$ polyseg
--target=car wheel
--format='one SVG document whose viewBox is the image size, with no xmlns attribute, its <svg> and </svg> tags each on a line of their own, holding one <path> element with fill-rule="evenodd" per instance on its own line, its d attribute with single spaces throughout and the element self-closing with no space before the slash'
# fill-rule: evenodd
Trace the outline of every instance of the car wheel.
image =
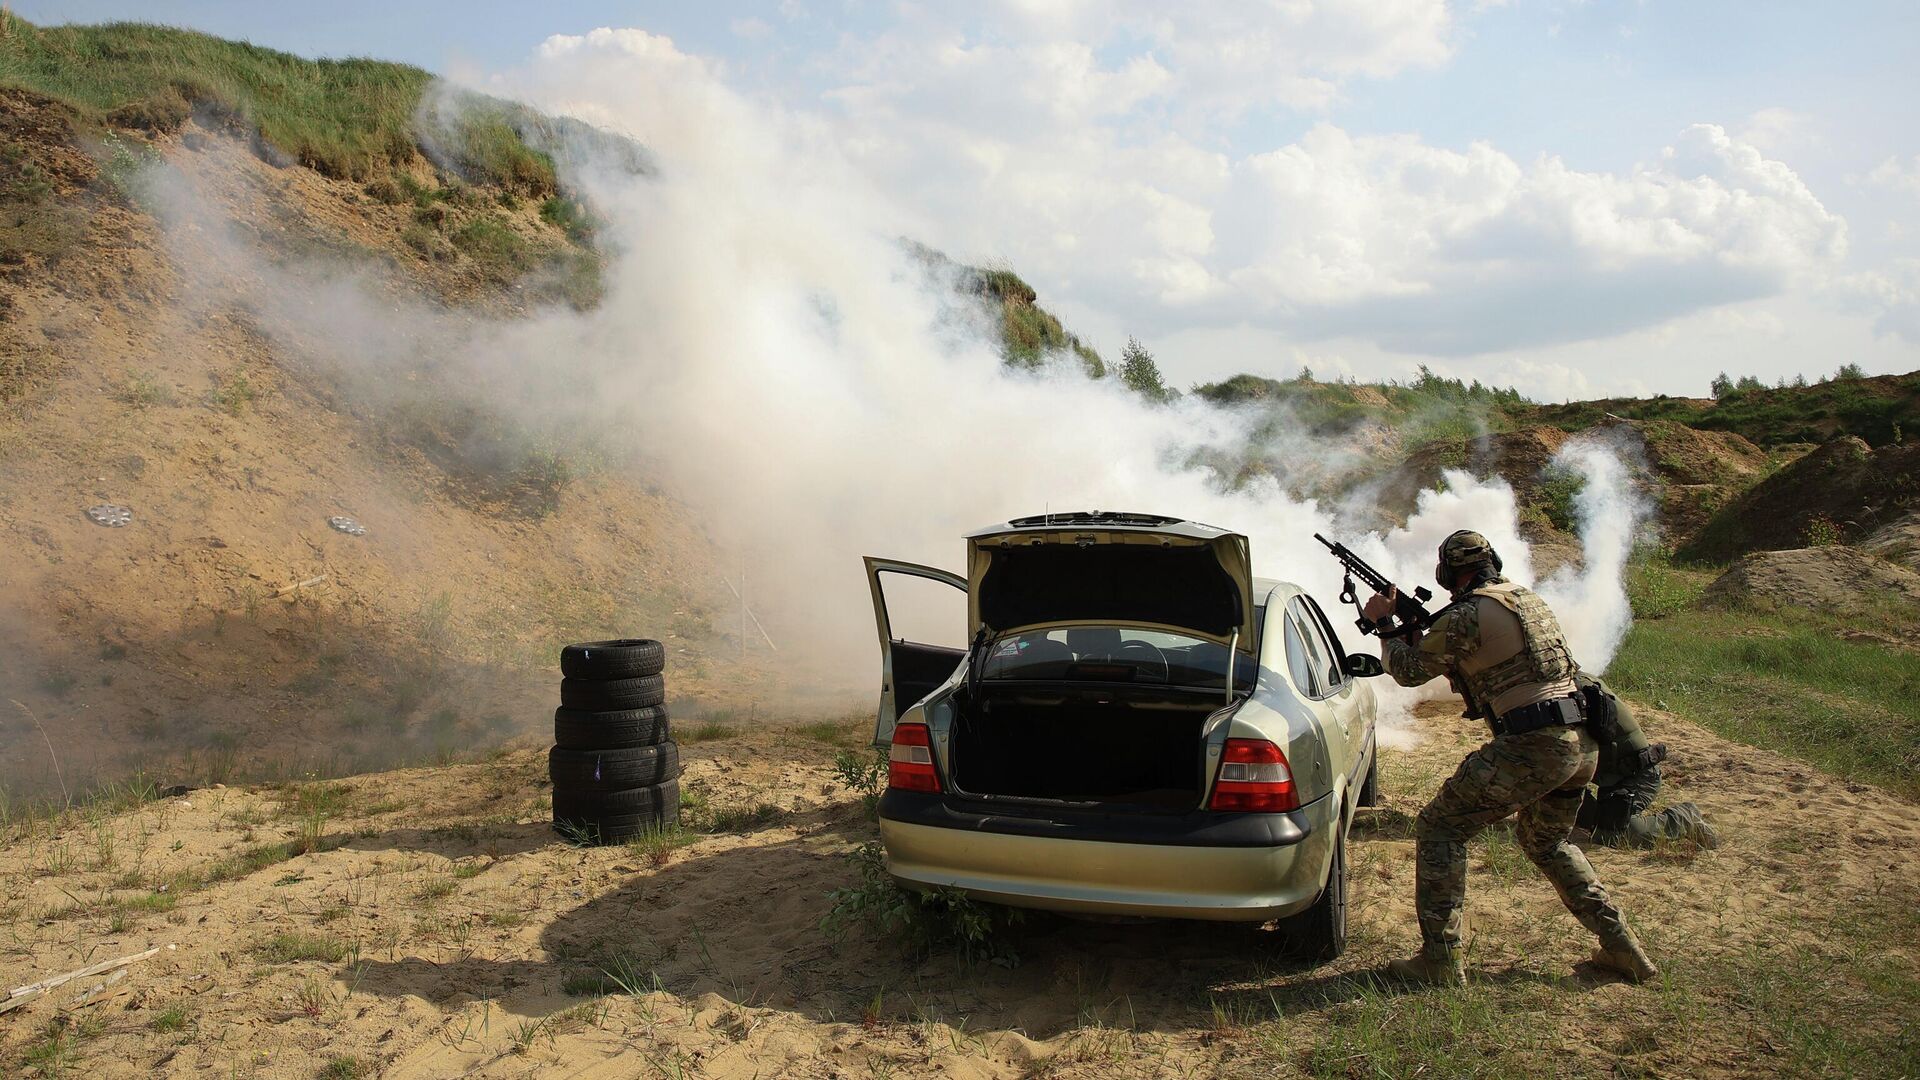
<svg viewBox="0 0 1920 1080">
<path fill-rule="evenodd" d="M 1356 805 L 1363 807 L 1376 807 L 1380 805 L 1378 783 L 1378 752 L 1376 748 L 1356 800 Z"/>
<path fill-rule="evenodd" d="M 1326 962 L 1337 958 L 1344 952 L 1347 941 L 1347 911 L 1346 834 L 1341 830 L 1336 835 L 1327 884 L 1314 906 L 1302 913 L 1280 922 L 1278 927 L 1290 951 L 1301 958 L 1317 962 Z"/>
</svg>

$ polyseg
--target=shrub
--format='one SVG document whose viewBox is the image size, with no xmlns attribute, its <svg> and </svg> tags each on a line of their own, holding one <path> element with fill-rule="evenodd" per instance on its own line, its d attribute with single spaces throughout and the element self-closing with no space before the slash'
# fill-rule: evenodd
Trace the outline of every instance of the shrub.
<svg viewBox="0 0 1920 1080">
<path fill-rule="evenodd" d="M 1019 957 L 1006 932 L 1024 918 L 1019 910 L 978 903 L 959 890 L 945 887 L 922 892 L 902 888 L 888 873 L 883 849 L 878 841 L 862 844 L 849 855 L 859 874 L 860 884 L 830 893 L 831 908 L 821 928 L 832 937 L 839 938 L 856 922 L 865 922 L 884 933 L 900 934 L 904 943 L 917 957 L 950 950 L 968 964 L 983 960 L 1006 966 L 1016 965 Z"/>
</svg>

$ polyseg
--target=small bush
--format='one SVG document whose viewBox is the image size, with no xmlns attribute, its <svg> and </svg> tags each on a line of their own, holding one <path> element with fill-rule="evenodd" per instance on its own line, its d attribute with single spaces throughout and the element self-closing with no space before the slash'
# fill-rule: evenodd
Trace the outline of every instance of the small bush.
<svg viewBox="0 0 1920 1080">
<path fill-rule="evenodd" d="M 1816 514 L 1808 519 L 1804 528 L 1804 541 L 1807 547 L 1822 547 L 1839 545 L 1843 542 L 1842 527 L 1825 514 Z"/>
<path fill-rule="evenodd" d="M 864 755 L 853 750 L 841 750 L 835 755 L 834 768 L 837 783 L 842 787 L 858 794 L 868 818 L 877 818 L 879 801 L 885 786 L 888 768 L 888 755 L 885 750 L 875 749 Z"/>
<path fill-rule="evenodd" d="M 235 368 L 219 378 L 209 396 L 209 404 L 235 416 L 241 415 L 259 398 L 260 392 L 243 369 Z"/>
<path fill-rule="evenodd" d="M 919 892 L 902 888 L 887 871 L 884 852 L 878 841 L 862 844 L 850 856 L 860 876 L 859 884 L 830 893 L 831 908 L 821 928 L 835 939 L 842 937 L 854 922 L 866 922 L 885 934 L 899 934 L 912 952 L 921 957 L 949 950 L 968 963 L 985 960 L 1008 967 L 1018 963 L 1018 955 L 1005 933 L 1023 919 L 1022 911 L 978 903 L 959 890 L 945 887 Z"/>
</svg>

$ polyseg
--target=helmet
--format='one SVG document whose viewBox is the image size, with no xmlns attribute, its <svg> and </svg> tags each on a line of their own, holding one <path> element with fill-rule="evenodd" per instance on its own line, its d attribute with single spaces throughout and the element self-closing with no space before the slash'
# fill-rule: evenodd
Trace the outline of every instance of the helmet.
<svg viewBox="0 0 1920 1080">
<path fill-rule="evenodd" d="M 1457 574 L 1461 571 L 1489 565 L 1494 573 L 1499 573 L 1503 566 L 1501 558 L 1484 536 L 1472 530 L 1459 530 L 1447 537 L 1439 546 L 1435 577 L 1441 586 L 1451 591 Z"/>
</svg>

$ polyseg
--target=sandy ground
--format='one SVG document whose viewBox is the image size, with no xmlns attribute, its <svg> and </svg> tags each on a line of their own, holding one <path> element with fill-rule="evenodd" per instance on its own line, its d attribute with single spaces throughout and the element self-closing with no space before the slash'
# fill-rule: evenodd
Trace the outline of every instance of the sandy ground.
<svg viewBox="0 0 1920 1080">
<path fill-rule="evenodd" d="M 1367 973 L 1414 945 L 1410 816 L 1476 737 L 1472 726 L 1427 707 L 1419 746 L 1388 752 L 1384 808 L 1359 811 L 1355 824 L 1353 946 L 1339 962 L 1317 969 L 1288 964 L 1247 929 L 1175 922 L 1100 924 L 1034 916 L 1009 933 L 1022 961 L 1014 968 L 908 955 L 895 941 L 862 926 L 835 940 L 820 929 L 831 891 L 855 880 L 845 854 L 875 833 L 855 797 L 832 782 L 832 746 L 795 728 L 770 726 L 688 746 L 686 784 L 719 812 L 771 804 L 758 821 L 657 856 L 631 848 L 579 849 L 558 841 L 546 825 L 543 755 L 517 751 L 489 763 L 354 777 L 303 804 L 328 810 L 322 848 L 201 889 L 180 885 L 171 911 L 113 905 L 152 894 L 155 883 L 301 832 L 301 788 L 199 790 L 111 817 L 16 828 L 0 859 L 7 903 L 0 984 L 10 987 L 116 955 L 173 946 L 138 966 L 97 1005 L 62 1008 L 99 979 L 83 979 L 0 1020 L 0 1061 L 44 1067 L 52 1031 L 73 1075 L 311 1077 L 340 1054 L 381 1076 L 960 1077 L 1327 1074 L 1326 1046 L 1409 1010 L 1446 1010 L 1445 992 L 1383 996 Z M 1920 883 L 1920 816 L 1912 805 L 1646 709 L 1649 727 L 1675 751 L 1670 796 L 1698 801 L 1725 838 L 1720 850 L 1592 851 L 1594 862 L 1671 973 L 1707 972 L 1724 958 L 1790 950 L 1831 933 L 1838 913 L 1911 912 Z M 1677 1023 L 1675 987 L 1628 987 L 1577 965 L 1588 943 L 1549 889 L 1498 835 L 1475 848 L 1471 888 L 1475 993 L 1521 1014 L 1534 1042 L 1505 1049 L 1487 1074 L 1715 1076 L 1797 1071 L 1784 1036 L 1758 1031 L 1749 1004 L 1690 993 Z M 1911 981 L 1920 962 L 1911 917 L 1866 928 L 1886 969 Z M 599 996 L 578 984 L 618 956 L 642 993 Z M 330 958 L 289 959 L 284 934 L 308 935 L 335 950 Z M 1882 1013 L 1859 1022 L 1894 1038 L 1920 1017 Z"/>
</svg>

